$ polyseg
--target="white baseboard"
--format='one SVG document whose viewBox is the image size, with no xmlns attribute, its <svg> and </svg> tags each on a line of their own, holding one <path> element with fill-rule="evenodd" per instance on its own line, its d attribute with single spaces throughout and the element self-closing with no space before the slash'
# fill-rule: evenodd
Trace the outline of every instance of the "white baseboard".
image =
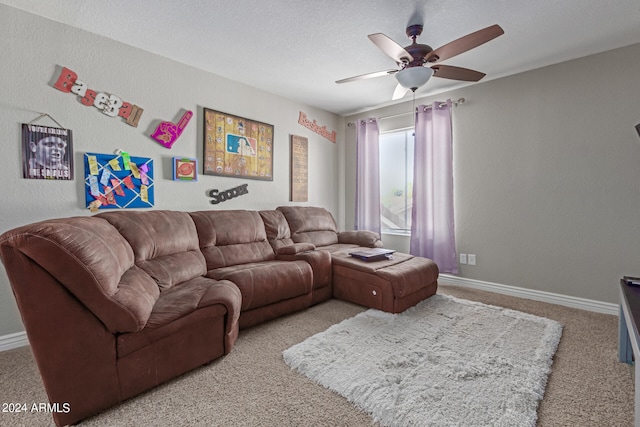
<svg viewBox="0 0 640 427">
<path fill-rule="evenodd" d="M 603 302 L 530 289 L 522 288 L 460 277 L 446 274 L 441 274 L 442 281 L 454 285 L 464 286 L 497 293 L 544 302 L 606 314 L 619 316 L 619 305 L 611 303 Z M 19 332 L 0 337 L 0 352 L 23 346 L 30 345 L 25 332 Z"/>
<path fill-rule="evenodd" d="M 24 346 L 29 345 L 29 342 L 27 338 L 26 332 L 21 332 L 0 336 L 0 352 Z"/>
<path fill-rule="evenodd" d="M 500 284 L 465 278 L 455 276 L 446 274 L 440 274 L 441 282 L 457 285 L 523 298 L 555 304 L 589 311 L 619 316 L 619 305 L 617 304 L 598 301 L 529 289 Z"/>
</svg>

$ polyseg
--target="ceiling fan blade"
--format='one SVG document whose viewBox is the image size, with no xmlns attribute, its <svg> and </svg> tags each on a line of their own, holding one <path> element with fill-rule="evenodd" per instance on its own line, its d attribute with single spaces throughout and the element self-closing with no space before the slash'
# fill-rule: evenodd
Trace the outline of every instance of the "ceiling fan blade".
<svg viewBox="0 0 640 427">
<path fill-rule="evenodd" d="M 434 77 L 437 77 L 449 79 L 476 82 L 482 79 L 486 74 L 481 72 L 465 68 L 453 66 L 443 65 L 435 65 L 431 67 L 434 71 Z"/>
<path fill-rule="evenodd" d="M 371 41 L 382 51 L 393 59 L 398 63 L 406 62 L 410 62 L 414 60 L 413 56 L 407 52 L 404 48 L 384 34 L 380 33 L 375 33 L 368 36 Z"/>
<path fill-rule="evenodd" d="M 405 96 L 409 89 L 404 87 L 399 84 L 396 87 L 392 96 L 392 100 L 397 100 L 402 98 Z"/>
<path fill-rule="evenodd" d="M 496 24 L 467 35 L 442 46 L 434 50 L 427 55 L 426 60 L 428 62 L 434 63 L 446 60 L 483 44 L 505 33 L 504 31 L 500 26 Z"/>
<path fill-rule="evenodd" d="M 394 70 L 389 70 L 374 72 L 356 76 L 351 77 L 335 81 L 339 84 L 353 81 L 366 79 L 371 78 L 379 77 L 387 75 L 391 75 L 397 72 L 399 70 L 392 69 Z"/>
</svg>

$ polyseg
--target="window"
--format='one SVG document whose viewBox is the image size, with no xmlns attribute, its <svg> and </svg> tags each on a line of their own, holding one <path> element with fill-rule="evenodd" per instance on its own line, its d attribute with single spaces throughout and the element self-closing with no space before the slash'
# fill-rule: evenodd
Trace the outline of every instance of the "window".
<svg viewBox="0 0 640 427">
<path fill-rule="evenodd" d="M 381 213 L 381 227 L 383 232 L 398 232 L 409 233 L 411 228 L 413 168 L 414 156 L 414 132 L 412 128 L 407 130 L 395 131 L 381 134 L 379 139 L 380 161 L 380 191 Z"/>
</svg>

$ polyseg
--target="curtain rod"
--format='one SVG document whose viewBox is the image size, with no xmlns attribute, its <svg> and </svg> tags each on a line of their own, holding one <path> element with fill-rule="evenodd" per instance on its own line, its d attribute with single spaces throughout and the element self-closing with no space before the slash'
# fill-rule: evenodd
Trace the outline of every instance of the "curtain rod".
<svg viewBox="0 0 640 427">
<path fill-rule="evenodd" d="M 387 116 L 379 117 L 376 119 L 380 120 L 398 117 L 406 115 L 412 114 L 412 112 L 404 112 L 406 113 L 401 113 Z M 466 99 L 464 98 L 459 98 L 458 100 L 454 101 L 452 101 L 452 105 L 455 106 L 465 103 Z M 423 107 L 425 111 L 429 109 L 433 107 L 430 105 L 426 105 Z M 349 122 L 346 126 L 351 127 L 355 125 L 355 122 Z M 439 107 L 445 106 L 447 102 L 440 102 Z"/>
</svg>

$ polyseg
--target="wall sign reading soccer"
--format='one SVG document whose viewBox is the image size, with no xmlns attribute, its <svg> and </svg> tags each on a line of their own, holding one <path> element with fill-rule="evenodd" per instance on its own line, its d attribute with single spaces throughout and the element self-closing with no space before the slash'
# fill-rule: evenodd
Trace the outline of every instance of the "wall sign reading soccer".
<svg viewBox="0 0 640 427">
<path fill-rule="evenodd" d="M 22 124 L 23 164 L 23 177 L 31 179 L 73 180 L 73 164 L 72 131 L 68 129 L 30 124 Z"/>
<path fill-rule="evenodd" d="M 209 192 L 209 196 L 213 199 L 209 202 L 212 204 L 217 204 L 237 197 L 248 193 L 248 184 L 244 184 L 225 191 L 219 191 L 218 189 L 214 189 Z"/>
</svg>

